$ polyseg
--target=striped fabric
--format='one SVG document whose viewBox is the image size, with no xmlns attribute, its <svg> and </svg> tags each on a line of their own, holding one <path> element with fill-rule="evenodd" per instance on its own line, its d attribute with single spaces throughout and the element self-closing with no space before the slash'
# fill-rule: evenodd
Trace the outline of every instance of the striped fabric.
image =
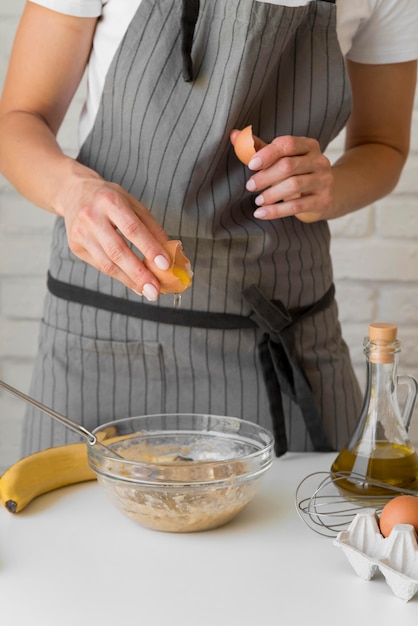
<svg viewBox="0 0 418 626">
<path fill-rule="evenodd" d="M 95 125 L 80 152 L 79 159 L 107 179 L 118 183 L 149 207 L 171 238 L 180 238 L 195 272 L 193 287 L 182 295 L 182 309 L 249 314 L 241 291 L 256 284 L 268 299 L 279 299 L 289 308 L 307 306 L 318 300 L 332 285 L 328 223 L 305 224 L 292 217 L 263 223 L 253 218 L 253 197 L 244 189 L 248 171 L 236 158 L 229 142 L 229 130 L 252 124 L 254 132 L 268 142 L 278 135 L 290 134 L 317 137 L 323 150 L 344 124 L 350 112 L 350 89 L 336 35 L 334 6 L 322 1 L 295 8 L 242 0 L 213 0 L 201 3 L 192 50 L 194 82 L 182 80 L 181 30 L 181 2 L 173 0 L 143 0 L 111 64 Z M 145 321 L 48 296 L 31 393 L 90 428 L 106 421 L 129 415 L 160 412 L 208 412 L 243 417 L 271 427 L 267 398 L 256 354 L 260 331 L 253 329 L 223 331 L 185 328 Z M 345 443 L 358 415 L 360 394 L 341 333 L 335 303 L 328 309 L 294 326 L 295 344 L 315 396 L 329 441 L 337 448 Z M 58 219 L 54 230 L 50 273 L 61 281 L 135 301 L 138 296 L 74 257 L 68 248 L 63 220 Z M 25 430 L 24 453 L 71 439 L 72 435 L 30 411 Z M 289 449 L 313 449 L 297 406 L 286 406 Z M 162 296 L 154 306 L 173 306 L 172 296 Z"/>
</svg>

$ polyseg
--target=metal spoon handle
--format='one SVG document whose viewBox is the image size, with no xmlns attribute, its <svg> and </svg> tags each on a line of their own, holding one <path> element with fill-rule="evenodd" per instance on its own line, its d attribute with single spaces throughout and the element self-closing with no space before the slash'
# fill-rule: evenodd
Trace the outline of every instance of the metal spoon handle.
<svg viewBox="0 0 418 626">
<path fill-rule="evenodd" d="M 13 395 L 21 399 L 57 420 L 69 429 L 85 438 L 92 445 L 98 444 L 96 436 L 81 425 L 54 410 L 46 406 L 15 388 L 0 380 L 0 386 Z"/>
</svg>

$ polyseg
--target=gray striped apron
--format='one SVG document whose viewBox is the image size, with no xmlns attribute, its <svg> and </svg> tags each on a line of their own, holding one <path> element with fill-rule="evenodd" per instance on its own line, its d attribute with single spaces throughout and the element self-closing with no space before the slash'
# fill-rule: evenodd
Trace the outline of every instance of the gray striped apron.
<svg viewBox="0 0 418 626">
<path fill-rule="evenodd" d="M 140 414 L 193 412 L 235 416 L 254 421 L 274 431 L 277 451 L 338 449 L 346 442 L 358 418 L 361 396 L 338 320 L 329 248 L 330 234 L 326 221 L 306 224 L 292 217 L 270 221 L 254 219 L 254 196 L 245 190 L 248 171 L 235 156 L 229 140 L 230 130 L 252 124 L 255 133 L 267 141 L 284 134 L 317 137 L 323 151 L 344 125 L 350 112 L 351 92 L 337 38 L 334 3 L 319 1 L 293 8 L 246 0 L 212 0 L 208 1 L 142 0 L 109 68 L 96 121 L 77 158 L 108 180 L 118 183 L 149 208 L 171 238 L 180 238 L 194 270 L 193 286 L 182 295 L 181 309 L 175 310 L 172 295 L 163 296 L 151 304 L 74 256 L 68 247 L 63 219 L 58 217 L 54 228 L 47 294 L 31 390 L 33 396 L 91 429 L 110 420 Z M 29 408 L 24 424 L 24 453 L 74 440 L 74 434 Z"/>
</svg>

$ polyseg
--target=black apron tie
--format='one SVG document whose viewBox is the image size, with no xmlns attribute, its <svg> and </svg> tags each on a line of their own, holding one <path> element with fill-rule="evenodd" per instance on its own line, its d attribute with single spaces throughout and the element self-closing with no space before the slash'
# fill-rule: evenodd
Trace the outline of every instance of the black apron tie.
<svg viewBox="0 0 418 626">
<path fill-rule="evenodd" d="M 315 451 L 332 451 L 324 433 L 319 414 L 313 399 L 312 393 L 295 351 L 293 341 L 292 324 L 327 308 L 334 299 L 335 289 L 333 284 L 319 301 L 312 305 L 288 310 L 280 300 L 268 301 L 254 284 L 243 292 L 244 298 L 252 308 L 252 313 L 248 316 L 213 312 L 175 309 L 133 301 L 98 292 L 57 280 L 48 273 L 47 286 L 50 293 L 57 297 L 68 301 L 154 322 L 199 328 L 234 330 L 259 327 L 264 331 L 258 349 L 269 401 L 275 439 L 275 451 L 277 456 L 283 455 L 287 450 L 287 440 L 281 394 L 285 394 L 300 406 Z"/>
<path fill-rule="evenodd" d="M 300 364 L 294 347 L 293 334 L 291 328 L 292 323 L 326 308 L 334 298 L 334 284 L 314 306 L 302 309 L 299 315 L 293 317 L 281 301 L 268 301 L 257 287 L 253 285 L 246 289 L 243 293 L 244 298 L 252 308 L 252 312 L 250 316 L 264 332 L 263 336 L 259 344 L 259 355 L 268 396 L 275 440 L 275 452 L 277 456 L 283 455 L 288 448 L 282 399 L 283 393 L 300 407 L 313 446 L 316 451 L 332 451 L 323 428 L 318 410 L 315 404 L 309 383 Z"/>
<path fill-rule="evenodd" d="M 193 64 L 191 54 L 195 28 L 198 17 L 200 4 L 199 0 L 182 0 L 181 33 L 182 31 L 181 50 L 183 68 L 182 72 L 184 81 L 190 83 L 193 79 Z"/>
</svg>

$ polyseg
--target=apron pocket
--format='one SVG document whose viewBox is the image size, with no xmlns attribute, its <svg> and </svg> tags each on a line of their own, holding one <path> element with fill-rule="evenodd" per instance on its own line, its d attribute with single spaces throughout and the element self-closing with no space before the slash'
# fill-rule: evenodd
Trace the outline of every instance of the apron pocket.
<svg viewBox="0 0 418 626">
<path fill-rule="evenodd" d="M 78 335 L 49 325 L 43 322 L 41 326 L 40 349 L 34 372 L 32 394 L 41 401 L 82 424 L 90 430 L 106 422 L 130 416 L 162 412 L 163 400 L 165 392 L 163 355 L 162 346 L 157 341 L 117 341 Z M 43 416 L 44 421 L 51 420 L 47 416 Z"/>
</svg>

